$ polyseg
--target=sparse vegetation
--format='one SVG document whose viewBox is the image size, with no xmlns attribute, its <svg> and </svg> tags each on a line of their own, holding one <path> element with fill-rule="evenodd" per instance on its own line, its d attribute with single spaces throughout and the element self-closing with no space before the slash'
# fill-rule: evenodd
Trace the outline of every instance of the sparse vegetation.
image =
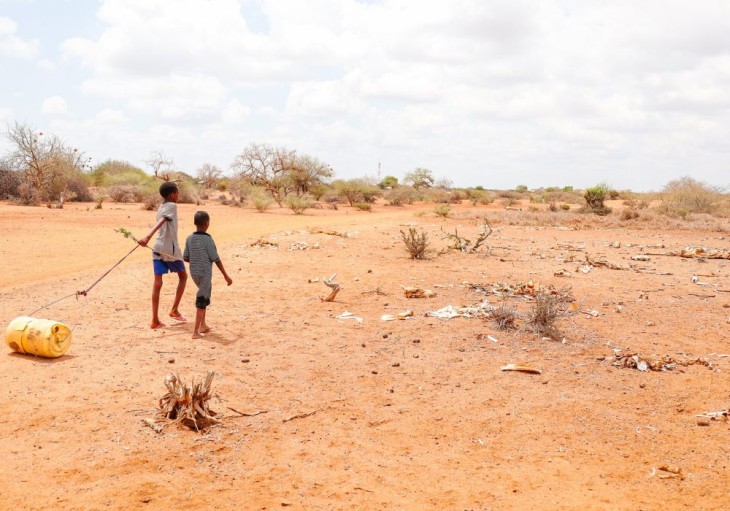
<svg viewBox="0 0 730 511">
<path fill-rule="evenodd" d="M 434 209 L 434 213 L 439 217 L 444 218 L 448 217 L 449 214 L 451 210 L 451 207 L 447 204 L 438 204 Z"/>
<path fill-rule="evenodd" d="M 271 196 L 262 191 L 258 190 L 251 195 L 250 200 L 255 209 L 260 213 L 264 212 L 270 208 L 274 201 Z"/>
<path fill-rule="evenodd" d="M 561 334 L 556 324 L 557 320 L 567 315 L 567 308 L 564 302 L 560 299 L 559 295 L 554 294 L 541 290 L 536 293 L 534 302 L 531 309 L 526 313 L 526 325 L 531 331 L 540 336 L 544 337 L 548 337 L 554 340 L 559 340 Z"/>
<path fill-rule="evenodd" d="M 494 323 L 497 330 L 512 330 L 517 328 L 517 320 L 519 316 L 517 309 L 504 301 L 491 313 L 490 318 Z"/>
<path fill-rule="evenodd" d="M 428 238 L 426 233 L 422 230 L 420 235 L 415 228 L 412 227 L 408 229 L 408 234 L 402 230 L 400 231 L 407 251 L 412 259 L 420 260 L 425 259 L 428 246 Z"/>
<path fill-rule="evenodd" d="M 669 182 L 664 188 L 662 194 L 662 204 L 660 211 L 667 214 L 679 216 L 684 218 L 690 213 L 700 213 L 713 214 L 718 210 L 722 197 L 720 189 L 686 176 Z"/>
</svg>

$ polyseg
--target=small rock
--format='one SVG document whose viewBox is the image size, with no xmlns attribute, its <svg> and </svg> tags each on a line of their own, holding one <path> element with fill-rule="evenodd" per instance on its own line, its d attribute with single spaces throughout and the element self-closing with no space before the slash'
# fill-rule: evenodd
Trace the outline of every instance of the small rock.
<svg viewBox="0 0 730 511">
<path fill-rule="evenodd" d="M 383 333 L 382 338 L 386 339 L 388 338 L 388 334 L 386 334 L 388 333 L 384 334 Z"/>
<path fill-rule="evenodd" d="M 400 363 L 398 362 L 396 362 L 392 364 L 392 367 L 400 367 Z"/>
<path fill-rule="evenodd" d="M 378 371 L 374 370 L 370 372 L 373 374 L 376 375 L 378 374 Z"/>
<path fill-rule="evenodd" d="M 248 363 L 251 361 L 248 359 L 242 359 L 241 362 L 244 363 Z"/>
<path fill-rule="evenodd" d="M 175 359 L 174 358 L 170 358 L 168 361 L 168 363 L 173 364 L 175 363 Z"/>
<path fill-rule="evenodd" d="M 710 424 L 710 418 L 708 417 L 703 416 L 697 418 L 697 425 L 700 426 L 709 426 Z"/>
<path fill-rule="evenodd" d="M 646 324 L 646 326 L 651 327 L 656 326 L 656 323 L 653 321 L 647 321 Z"/>
<path fill-rule="evenodd" d="M 417 344 L 421 342 L 420 339 L 414 339 L 412 342 L 415 344 Z"/>
</svg>

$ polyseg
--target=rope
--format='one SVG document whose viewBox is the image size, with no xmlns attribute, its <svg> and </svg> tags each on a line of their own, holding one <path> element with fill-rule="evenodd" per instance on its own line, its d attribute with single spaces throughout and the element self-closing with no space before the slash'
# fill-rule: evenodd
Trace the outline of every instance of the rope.
<svg viewBox="0 0 730 511">
<path fill-rule="evenodd" d="M 87 296 L 88 292 L 94 287 L 114 269 L 120 264 L 141 245 L 135 244 L 135 246 L 123 257 L 114 265 L 100 277 L 90 286 L 86 289 L 81 291 L 77 291 L 77 295 Z"/>
<path fill-rule="evenodd" d="M 65 296 L 46 305 L 45 305 L 38 309 L 28 314 L 28 316 L 32 316 L 36 313 L 53 305 L 66 299 L 71 297 L 76 296 L 80 293 L 78 292 Z"/>
<path fill-rule="evenodd" d="M 64 300 L 74 296 L 87 296 L 90 291 L 103 279 L 129 256 L 139 247 L 139 240 L 133 236 L 130 232 L 124 229 L 114 230 L 124 235 L 125 237 L 130 238 L 135 241 L 135 246 L 130 251 L 108 270 L 87 288 L 65 296 L 43 306 L 28 315 L 32 316 L 36 313 Z M 176 258 L 173 255 L 158 251 L 157 253 L 172 258 Z M 144 246 L 147 248 L 155 252 L 150 246 Z"/>
</svg>

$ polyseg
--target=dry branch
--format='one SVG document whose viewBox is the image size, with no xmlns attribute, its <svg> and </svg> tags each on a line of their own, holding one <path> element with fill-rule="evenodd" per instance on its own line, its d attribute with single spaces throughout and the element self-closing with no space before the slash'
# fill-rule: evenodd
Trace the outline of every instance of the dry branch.
<svg viewBox="0 0 730 511">
<path fill-rule="evenodd" d="M 314 411 L 306 413 L 297 414 L 287 418 L 283 419 L 282 422 L 288 422 L 296 419 L 305 418 L 314 415 L 319 410 L 314 410 Z"/>
<path fill-rule="evenodd" d="M 256 412 L 251 413 L 247 413 L 239 411 L 231 407 L 226 407 L 230 410 L 238 414 L 238 417 L 251 417 L 266 413 L 268 413 L 268 410 L 264 410 Z"/>
<path fill-rule="evenodd" d="M 472 246 L 472 240 L 462 237 L 458 235 L 458 231 L 456 228 L 454 234 L 445 233 L 446 235 L 444 239 L 449 239 L 453 243 L 446 248 L 463 252 L 470 253 L 477 251 L 484 243 L 488 237 L 492 234 L 493 230 L 486 217 L 484 219 L 484 224 L 479 235 Z"/>
</svg>

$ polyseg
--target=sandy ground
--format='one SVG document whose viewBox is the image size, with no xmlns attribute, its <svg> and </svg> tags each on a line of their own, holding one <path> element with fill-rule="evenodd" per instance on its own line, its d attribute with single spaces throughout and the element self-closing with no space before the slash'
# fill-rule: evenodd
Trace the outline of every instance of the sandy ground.
<svg viewBox="0 0 730 511">
<path fill-rule="evenodd" d="M 510 225 L 504 213 L 482 254 L 449 253 L 420 261 L 409 260 L 399 232 L 412 226 L 428 232 L 433 249 L 444 249 L 443 230 L 475 238 L 484 208 L 455 207 L 452 219 L 437 219 L 429 205 L 404 208 L 376 207 L 374 212 L 312 210 L 299 217 L 278 208 L 265 213 L 210 204 L 211 230 L 234 284 L 228 288 L 216 272 L 208 318 L 214 329 L 206 339 L 191 340 L 192 324 L 170 324 L 160 331 L 150 331 L 151 253 L 141 247 L 82 298 L 69 298 L 33 315 L 60 320 L 75 328 L 69 352 L 58 360 L 0 353 L 0 509 L 472 509 L 730 509 L 730 425 L 721 419 L 699 427 L 696 415 L 730 407 L 730 261 L 651 256 L 649 261 L 632 261 L 632 255 L 677 250 L 691 244 L 728 250 L 730 243 L 726 232 L 652 231 L 626 227 L 611 229 Z M 134 246 L 112 229 L 123 226 L 141 237 L 149 230 L 155 215 L 135 205 L 69 205 L 64 211 L 4 205 L 0 205 L 0 323 L 6 324 L 68 294 L 85 289 Z M 478 293 L 470 283 L 489 290 L 496 281 L 516 285 L 530 281 L 572 290 L 579 312 L 560 321 L 561 341 L 544 340 L 525 330 L 500 332 L 491 321 L 477 318 L 437 319 L 424 314 L 448 305 L 501 304 L 499 296 Z M 198 379 L 215 370 L 213 409 L 222 417 L 222 424 L 201 434 L 170 423 L 158 434 L 142 422 L 154 417 L 167 373 Z M 627 353 L 666 355 L 682 360 L 704 357 L 711 365 L 690 365 L 659 373 L 612 366 L 616 347 Z M 625 270 L 596 267 L 586 274 L 578 270 L 587 255 L 621 264 Z M 335 273 L 343 289 L 332 304 L 320 301 L 329 291 L 320 280 Z M 436 291 L 434 299 L 406 299 L 400 286 L 418 286 Z M 180 205 L 181 239 L 192 230 L 193 205 Z M 524 363 L 542 370 L 541 375 L 499 370 L 507 363 Z M 162 313 L 171 303 L 176 277 L 170 275 L 163 286 Z M 181 311 L 192 318 L 195 286 L 190 280 Z M 533 304 L 517 295 L 507 305 L 526 313 Z M 380 316 L 413 310 L 410 320 L 386 322 Z M 259 238 L 278 244 L 279 248 L 251 246 Z M 683 477 L 671 477 L 661 466 L 681 468 Z M 336 319 L 345 310 L 363 319 Z"/>
</svg>

